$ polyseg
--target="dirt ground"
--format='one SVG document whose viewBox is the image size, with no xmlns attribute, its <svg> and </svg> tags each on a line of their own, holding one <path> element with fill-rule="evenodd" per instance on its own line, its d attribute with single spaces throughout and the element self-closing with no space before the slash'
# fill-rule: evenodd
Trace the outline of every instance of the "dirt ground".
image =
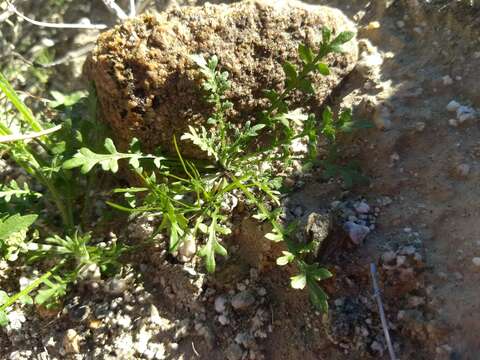
<svg viewBox="0 0 480 360">
<path fill-rule="evenodd" d="M 203 290 L 200 301 L 205 308 L 201 320 L 209 330 L 203 331 L 195 314 L 195 300 L 182 299 L 180 307 L 167 293 L 181 282 L 174 276 L 158 279 L 158 272 L 140 265 L 145 287 L 163 319 L 173 322 L 177 319 L 195 318 L 188 334 L 177 338 L 178 326 L 173 326 L 155 336 L 165 342 L 176 342 L 179 346 L 166 351 L 165 359 L 236 359 L 232 338 L 255 319 L 263 319 L 257 331 L 265 332 L 243 357 L 271 359 L 389 359 L 372 289 L 369 266 L 372 262 L 378 265 L 383 299 L 397 359 L 453 359 L 474 360 L 480 358 L 480 265 L 473 259 L 480 256 L 480 188 L 480 142 L 479 115 L 459 124 L 455 113 L 446 109 L 452 99 L 465 106 L 480 107 L 480 10 L 457 1 L 425 2 L 416 0 L 380 1 L 323 1 L 342 10 L 358 24 L 360 45 L 366 57 L 367 71 L 360 66 L 341 85 L 329 101 L 334 105 L 352 105 L 357 116 L 374 122 L 376 127 L 345 143 L 370 180 L 370 184 L 345 191 L 338 183 L 324 182 L 319 172 L 302 179 L 304 185 L 290 196 L 287 207 L 301 207 L 304 214 L 330 208 L 333 201 L 352 203 L 363 198 L 375 212 L 375 230 L 369 234 L 364 244 L 355 248 L 338 247 L 325 258 L 326 266 L 335 273 L 334 279 L 326 283 L 331 308 L 328 318 L 311 309 L 306 294 L 288 288 L 288 270 L 268 265 L 259 269 L 261 276 L 252 274 L 251 267 L 261 261 L 240 250 L 233 258 L 232 264 L 221 267 L 215 278 L 208 280 L 208 289 L 215 289 L 216 294 Z M 235 324 L 225 327 L 219 325 L 213 306 L 219 294 L 230 294 L 245 287 L 264 288 L 266 293 L 255 307 L 239 315 Z M 234 241 L 256 241 L 265 229 L 243 222 Z M 50 322 L 44 319 L 37 321 L 30 332 L 40 345 L 52 330 L 46 328 Z M 5 334 L 0 334 L 4 358 L 10 358 L 15 349 Z M 80 358 L 111 358 L 93 352 Z M 81 301 L 103 301 L 100 294 Z M 62 324 L 57 331 L 80 325 Z M 172 4 L 158 1 L 158 9 Z M 93 349 L 95 341 L 91 340 L 85 347 Z M 332 240 L 340 243 L 341 239 L 334 234 Z M 267 246 L 263 252 L 274 251 Z M 192 296 L 188 290 L 183 297 Z"/>
</svg>

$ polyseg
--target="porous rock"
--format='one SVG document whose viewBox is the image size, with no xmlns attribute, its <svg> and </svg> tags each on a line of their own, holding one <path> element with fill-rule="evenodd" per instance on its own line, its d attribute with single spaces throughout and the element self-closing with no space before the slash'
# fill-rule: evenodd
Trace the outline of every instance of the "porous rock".
<svg viewBox="0 0 480 360">
<path fill-rule="evenodd" d="M 218 55 L 220 70 L 230 72 L 232 86 L 226 97 L 235 104 L 228 117 L 246 121 L 268 105 L 261 92 L 266 89 L 282 90 L 284 81 L 282 65 L 286 60 L 299 64 L 297 52 L 298 44 L 303 43 L 315 47 L 321 40 L 321 30 L 325 25 L 337 33 L 347 30 L 354 31 L 354 26 L 341 11 L 329 7 L 308 5 L 294 1 L 259 0 L 217 5 L 207 4 L 201 7 L 189 7 L 175 8 L 159 14 L 149 13 L 127 21 L 100 35 L 95 48 L 86 64 L 85 70 L 88 78 L 94 81 L 101 107 L 103 119 L 112 127 L 116 141 L 124 148 L 133 137 L 139 138 L 145 151 L 151 151 L 158 147 L 169 153 L 174 153 L 173 137 L 180 138 L 190 125 L 204 124 L 212 109 L 202 96 L 201 75 L 189 57 L 192 53 L 207 56 Z M 343 46 L 344 54 L 330 54 L 326 60 L 331 67 L 331 75 L 324 77 L 314 74 L 313 81 L 317 90 L 314 102 L 320 105 L 340 82 L 354 67 L 358 56 L 356 39 Z M 192 144 L 184 143 L 181 147 L 183 156 L 204 157 Z M 296 100 L 301 101 L 301 94 L 297 94 Z"/>
</svg>

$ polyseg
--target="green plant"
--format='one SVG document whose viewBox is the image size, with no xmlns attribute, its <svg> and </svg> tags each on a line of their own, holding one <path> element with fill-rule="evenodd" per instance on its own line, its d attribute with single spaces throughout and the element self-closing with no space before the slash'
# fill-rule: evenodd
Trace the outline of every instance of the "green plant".
<svg viewBox="0 0 480 360">
<path fill-rule="evenodd" d="M 213 272 L 216 266 L 216 255 L 227 256 L 227 251 L 222 241 L 230 234 L 229 222 L 231 211 L 227 200 L 234 197 L 244 202 L 260 221 L 270 221 L 273 231 L 265 236 L 272 241 L 285 241 L 288 250 L 277 261 L 278 265 L 295 264 L 299 273 L 291 278 L 292 287 L 300 289 L 308 287 L 313 304 L 324 311 L 328 310 L 327 295 L 317 283 L 333 275 L 318 264 L 307 263 L 307 255 L 313 251 L 314 244 L 298 244 L 290 236 L 295 226 L 282 223 L 279 219 L 279 211 L 273 208 L 280 203 L 282 179 L 278 174 L 289 169 L 294 161 L 302 160 L 306 168 L 318 164 L 318 137 L 323 134 L 332 153 L 335 151 L 337 135 L 342 132 L 349 132 L 356 126 L 349 111 L 342 111 L 338 118 L 334 118 L 330 109 L 326 108 L 321 122 L 315 115 L 298 108 L 292 110 L 290 96 L 297 91 L 309 96 L 315 92 L 310 76 L 314 71 L 327 76 L 330 70 L 322 60 L 330 53 L 341 51 L 340 46 L 352 38 L 354 33 L 344 32 L 333 38 L 330 30 L 323 29 L 323 40 L 316 51 L 302 44 L 297 50 L 302 63 L 299 68 L 290 62 L 284 63 L 285 85 L 281 93 L 271 90 L 264 92 L 271 105 L 260 114 L 255 122 L 247 121 L 240 125 L 227 117 L 233 104 L 224 97 L 230 86 L 227 72 L 218 71 L 218 57 L 212 56 L 208 61 L 199 55 L 193 55 L 192 59 L 199 68 L 204 77 L 203 86 L 207 100 L 213 107 L 212 115 L 207 121 L 207 126 L 189 127 L 189 131 L 181 136 L 182 140 L 191 142 L 205 153 L 210 159 L 206 162 L 184 158 L 174 137 L 173 141 L 178 154 L 176 159 L 165 156 L 142 155 L 135 140 L 127 153 L 119 153 L 110 139 L 105 140 L 105 152 L 94 152 L 87 148 L 80 149 L 71 160 L 64 163 L 64 169 L 80 168 L 85 174 L 100 164 L 104 170 L 114 172 L 119 168 L 118 162 L 129 160 L 127 164 L 137 176 L 142 186 L 117 189 L 113 192 L 124 194 L 127 205 L 109 204 L 115 208 L 131 213 L 153 212 L 161 218 L 158 231 L 165 231 L 169 236 L 169 251 L 176 252 L 184 239 L 193 239 L 202 244 L 197 254 L 205 259 L 206 270 Z M 295 155 L 291 145 L 296 141 L 307 142 L 307 152 L 302 156 Z M 269 139 L 265 144 L 258 139 Z"/>
<path fill-rule="evenodd" d="M 94 244 L 90 235 L 76 220 L 89 211 L 89 197 L 91 188 L 95 186 L 97 177 L 93 170 L 88 177 L 81 177 L 63 167 L 64 159 L 72 157 L 81 146 L 88 146 L 93 149 L 99 148 L 98 140 L 104 137 L 104 128 L 96 122 L 96 100 L 94 91 L 86 98 L 84 91 L 66 95 L 56 92 L 52 93 L 55 99 L 51 104 L 62 122 L 62 126 L 55 125 L 51 118 L 40 121 L 36 118 L 4 76 L 0 72 L 0 90 L 18 112 L 19 116 L 10 116 L 0 120 L 0 146 L 3 156 L 7 156 L 30 175 L 29 181 L 36 181 L 43 186 L 40 192 L 32 191 L 26 180 L 21 187 L 14 179 L 0 188 L 0 203 L 8 205 L 0 207 L 0 258 L 12 262 L 17 261 L 55 263 L 56 265 L 25 288 L 10 296 L 4 291 L 0 291 L 0 325 L 5 325 L 7 321 L 7 309 L 17 301 L 49 307 L 54 306 L 67 291 L 67 287 L 78 279 L 83 277 L 93 268 L 98 268 L 98 273 L 109 274 L 117 270 L 120 265 L 117 259 L 127 248 L 115 243 L 108 246 L 99 246 Z M 58 226 L 52 226 L 57 213 L 47 212 L 47 217 L 41 216 L 48 224 L 47 235 L 36 230 L 31 237 L 28 232 L 39 216 L 40 210 L 39 201 L 45 201 L 47 206 L 54 205 L 63 223 Z M 21 213 L 13 204 L 21 200 L 26 203 Z M 33 291 L 37 291 L 34 300 L 29 296 Z M 59 232 L 62 236 L 49 234 Z M 18 130 L 28 133 L 18 134 Z M 73 206 L 79 202 L 82 206 Z M 25 210 L 29 214 L 22 215 Z M 7 107 L 6 112 L 12 111 Z"/>
</svg>

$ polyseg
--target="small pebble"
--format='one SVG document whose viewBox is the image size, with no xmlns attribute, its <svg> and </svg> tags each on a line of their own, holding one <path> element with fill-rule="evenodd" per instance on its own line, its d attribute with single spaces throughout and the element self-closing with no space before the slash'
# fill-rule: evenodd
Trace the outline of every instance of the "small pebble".
<svg viewBox="0 0 480 360">
<path fill-rule="evenodd" d="M 472 262 L 476 267 L 480 267 L 480 257 L 474 257 L 472 260 Z"/>
<path fill-rule="evenodd" d="M 383 354 L 384 350 L 384 346 L 380 343 L 378 341 L 374 341 L 370 346 L 372 350 L 381 354 Z"/>
<path fill-rule="evenodd" d="M 443 84 L 447 86 L 453 84 L 453 79 L 448 75 L 446 75 L 442 77 Z"/>
<path fill-rule="evenodd" d="M 362 214 L 366 214 L 370 212 L 370 207 L 366 202 L 362 201 L 363 202 L 356 203 L 354 206 L 355 211 L 358 213 Z"/>
<path fill-rule="evenodd" d="M 255 300 L 255 299 L 252 294 L 248 291 L 243 291 L 239 293 L 238 293 L 232 298 L 231 303 L 234 309 L 238 310 L 242 310 L 245 309 L 254 304 Z"/>
<path fill-rule="evenodd" d="M 447 104 L 447 105 L 446 109 L 450 112 L 456 112 L 459 107 L 461 106 L 457 101 L 453 100 Z"/>
<path fill-rule="evenodd" d="M 267 294 L 267 290 L 265 288 L 261 287 L 257 289 L 258 296 L 259 294 L 262 298 L 263 297 Z"/>
<path fill-rule="evenodd" d="M 465 164 L 461 164 L 456 167 L 456 175 L 461 178 L 465 178 L 469 175 L 470 171 L 470 167 L 469 165 L 464 163 Z"/>
<path fill-rule="evenodd" d="M 214 304 L 215 310 L 217 313 L 221 313 L 225 312 L 226 308 L 226 301 L 225 297 L 221 296 L 220 296 L 216 298 Z"/>
<path fill-rule="evenodd" d="M 362 244 L 367 235 L 371 232 L 370 231 L 369 227 L 362 225 L 360 225 L 350 221 L 349 221 L 344 224 L 344 229 L 348 234 L 350 238 L 354 244 L 358 245 Z"/>
<path fill-rule="evenodd" d="M 300 206 L 298 206 L 294 208 L 293 213 L 296 217 L 301 217 L 303 215 L 304 211 L 302 207 Z"/>
<path fill-rule="evenodd" d="M 224 326 L 228 324 L 229 322 L 228 318 L 224 315 L 223 314 L 218 317 L 218 318 L 219 323 Z"/>
<path fill-rule="evenodd" d="M 70 309 L 68 313 L 69 314 L 69 318 L 73 321 L 79 322 L 83 321 L 88 318 L 89 314 L 90 316 L 91 311 L 89 306 L 84 305 L 82 306 L 76 306 Z"/>
<path fill-rule="evenodd" d="M 105 289 L 107 292 L 113 295 L 120 295 L 124 293 L 126 291 L 127 287 L 127 283 L 124 279 L 112 278 L 107 283 Z"/>
<path fill-rule="evenodd" d="M 448 121 L 449 125 L 453 127 L 457 127 L 458 126 L 458 122 L 457 120 L 452 118 L 453 119 L 449 119 Z"/>
<path fill-rule="evenodd" d="M 80 340 L 79 336 L 75 330 L 73 329 L 68 329 L 65 334 L 64 338 L 63 339 L 63 347 L 66 353 L 69 354 L 79 353 L 80 352 L 79 341 Z"/>
<path fill-rule="evenodd" d="M 384 263 L 389 263 L 393 261 L 396 257 L 396 255 L 394 251 L 388 251 L 384 253 L 383 253 L 381 258 Z"/>
<path fill-rule="evenodd" d="M 237 289 L 240 291 L 245 291 L 246 289 L 246 285 L 242 283 L 238 283 L 237 285 Z"/>
<path fill-rule="evenodd" d="M 396 265 L 399 267 L 405 264 L 406 260 L 406 257 L 404 256 L 400 256 L 400 255 L 396 257 Z"/>
<path fill-rule="evenodd" d="M 413 296 L 408 299 L 408 304 L 412 307 L 414 308 L 425 304 L 425 298 L 417 296 Z"/>
<path fill-rule="evenodd" d="M 243 354 L 243 352 L 241 348 L 238 344 L 233 343 L 226 349 L 225 354 L 225 356 L 227 360 L 239 360 L 242 358 Z"/>
<path fill-rule="evenodd" d="M 467 121 L 474 120 L 475 120 L 476 116 L 476 112 L 473 108 L 466 106 L 461 106 L 457 108 L 456 112 L 456 116 L 459 124 L 461 124 Z"/>
<path fill-rule="evenodd" d="M 415 124 L 415 128 L 417 132 L 423 132 L 426 126 L 425 122 L 418 122 Z"/>
</svg>

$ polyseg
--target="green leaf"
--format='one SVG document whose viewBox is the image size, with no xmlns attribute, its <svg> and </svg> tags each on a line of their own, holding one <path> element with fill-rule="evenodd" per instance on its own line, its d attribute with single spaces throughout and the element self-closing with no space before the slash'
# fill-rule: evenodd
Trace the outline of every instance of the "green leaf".
<svg viewBox="0 0 480 360">
<path fill-rule="evenodd" d="M 295 289 L 304 289 L 306 285 L 307 281 L 307 279 L 306 275 L 302 273 L 302 274 L 297 275 L 290 278 L 291 282 L 291 287 Z"/>
<path fill-rule="evenodd" d="M 209 273 L 213 273 L 216 267 L 215 254 L 218 254 L 222 256 L 227 256 L 227 250 L 220 244 L 216 235 L 217 220 L 217 216 L 215 214 L 212 218 L 212 221 L 208 228 L 208 239 L 206 244 L 199 251 L 198 255 L 205 258 L 206 268 Z"/>
<path fill-rule="evenodd" d="M 277 265 L 282 266 L 287 265 L 287 264 L 292 262 L 295 258 L 295 255 L 287 251 L 282 251 L 283 255 L 276 260 Z"/>
<path fill-rule="evenodd" d="M 296 67 L 291 63 L 287 61 L 283 65 L 283 69 L 285 74 L 287 78 L 288 79 L 292 81 L 296 81 L 297 77 L 298 77 Z"/>
<path fill-rule="evenodd" d="M 345 31 L 343 32 L 341 32 L 331 43 L 332 47 L 333 46 L 341 45 L 351 40 L 355 36 L 355 32 Z"/>
<path fill-rule="evenodd" d="M 271 233 L 267 233 L 265 236 L 265 238 L 274 242 L 279 242 L 284 240 L 283 235 L 277 232 L 273 232 Z"/>
<path fill-rule="evenodd" d="M 42 131 L 43 129 L 39 122 L 35 118 L 33 114 L 29 108 L 25 105 L 11 85 L 2 73 L 0 71 L 0 89 L 14 106 L 22 116 L 24 122 L 29 125 L 32 130 L 36 132 Z"/>
<path fill-rule="evenodd" d="M 324 313 L 328 313 L 328 296 L 320 286 L 313 280 L 312 281 L 308 281 L 308 289 L 310 297 L 310 299 L 313 305 L 322 312 Z"/>
<path fill-rule="evenodd" d="M 43 196 L 39 193 L 31 191 L 27 183 L 25 182 L 22 189 L 15 180 L 11 180 L 8 185 L 4 185 L 0 191 L 0 198 L 3 198 L 6 202 L 10 202 L 13 196 L 19 199 L 24 199 L 28 197 L 36 197 L 38 198 Z"/>
<path fill-rule="evenodd" d="M 6 311 L 0 311 L 0 326 L 3 327 L 7 325 L 8 325 L 9 321 L 6 313 L 4 312 Z"/>
<path fill-rule="evenodd" d="M 334 141 L 336 137 L 336 129 L 334 125 L 333 118 L 333 114 L 330 108 L 330 107 L 327 106 L 323 112 L 322 115 L 323 124 L 322 125 L 322 134 L 324 134 L 330 141 Z"/>
<path fill-rule="evenodd" d="M 104 146 L 106 150 L 112 154 L 116 154 L 117 152 L 117 150 L 112 140 L 113 139 L 107 138 L 105 140 Z"/>
<path fill-rule="evenodd" d="M 19 300 L 22 304 L 27 305 L 31 305 L 33 304 L 33 300 L 32 297 L 26 294 L 20 297 L 19 296 Z"/>
<path fill-rule="evenodd" d="M 312 277 L 316 280 L 319 281 L 327 279 L 333 276 L 333 274 L 328 270 L 324 268 L 313 268 L 315 269 L 311 269 L 308 273 L 308 275 Z"/>
<path fill-rule="evenodd" d="M 0 306 L 4 304 L 8 301 L 9 297 L 7 293 L 5 291 L 1 290 L 0 291 Z"/>
<path fill-rule="evenodd" d="M 300 59 L 302 59 L 304 63 L 311 63 L 314 59 L 314 54 L 310 47 L 304 44 L 299 44 L 298 51 L 298 52 Z"/>
<path fill-rule="evenodd" d="M 22 216 L 19 214 L 15 214 L 11 216 L 1 219 L 0 220 L 0 240 L 6 240 L 12 235 L 21 231 L 26 230 L 35 222 L 38 216 L 33 214 L 29 215 Z"/>
<path fill-rule="evenodd" d="M 110 138 L 107 138 L 104 145 L 109 154 L 101 154 L 95 153 L 89 149 L 84 147 L 79 150 L 73 157 L 63 163 L 63 169 L 71 169 L 80 167 L 83 174 L 89 173 L 94 166 L 100 165 L 104 171 L 110 171 L 115 174 L 119 168 L 118 161 L 125 159 L 129 159 L 130 164 L 136 169 L 140 168 L 139 163 L 139 159 L 146 158 L 154 159 L 158 161 L 165 159 L 151 155 L 145 155 L 137 153 L 122 153 L 118 152 L 113 142 Z"/>
<path fill-rule="evenodd" d="M 70 107 L 78 103 L 82 98 L 86 97 L 87 93 L 84 91 L 77 91 L 66 95 L 57 91 L 54 90 L 50 92 L 52 96 L 55 100 L 50 102 L 50 106 L 54 108 L 61 106 Z"/>
<path fill-rule="evenodd" d="M 317 63 L 316 66 L 317 71 L 321 74 L 326 76 L 330 75 L 330 70 L 327 64 L 323 63 Z"/>
<path fill-rule="evenodd" d="M 208 61 L 208 68 L 212 70 L 213 71 L 215 70 L 218 64 L 218 57 L 215 55 L 213 55 Z"/>
<path fill-rule="evenodd" d="M 58 300 L 66 294 L 67 287 L 67 283 L 57 276 L 56 277 L 56 282 L 51 281 L 49 280 L 45 280 L 44 283 L 47 287 L 39 290 L 34 300 L 36 304 L 42 305 L 48 308 L 54 306 L 58 303 Z"/>
<path fill-rule="evenodd" d="M 271 103 L 273 103 L 277 101 L 279 97 L 279 94 L 274 90 L 266 90 L 263 92 L 265 97 L 270 100 Z"/>
<path fill-rule="evenodd" d="M 314 94 L 315 92 L 315 91 L 312 84 L 310 80 L 306 78 L 300 80 L 297 86 L 303 92 L 307 94 Z"/>
<path fill-rule="evenodd" d="M 219 157 L 216 147 L 218 144 L 217 138 L 214 135 L 213 137 L 211 132 L 207 132 L 206 128 L 202 126 L 200 128 L 200 133 L 193 127 L 189 125 L 189 132 L 182 135 L 180 140 L 189 140 L 203 151 L 207 153 L 207 155 L 212 157 L 218 161 Z"/>
<path fill-rule="evenodd" d="M 302 123 L 308 119 L 308 115 L 304 113 L 304 112 L 301 108 L 297 108 L 297 109 L 288 112 L 282 115 L 286 118 L 286 119 L 294 121 L 296 124 L 301 125 L 302 125 Z"/>
<path fill-rule="evenodd" d="M 328 44 L 330 41 L 332 32 L 329 28 L 325 27 L 322 30 L 322 39 L 323 43 Z"/>
</svg>

